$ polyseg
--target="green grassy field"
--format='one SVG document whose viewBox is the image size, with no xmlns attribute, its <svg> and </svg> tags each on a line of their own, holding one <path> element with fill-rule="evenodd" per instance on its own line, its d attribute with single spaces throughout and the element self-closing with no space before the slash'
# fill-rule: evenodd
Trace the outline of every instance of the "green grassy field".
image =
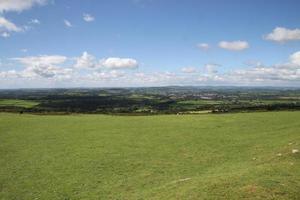
<svg viewBox="0 0 300 200">
<path fill-rule="evenodd" d="M 300 149 L 300 112 L 270 112 L 268 113 L 252 113 L 213 115 L 212 114 L 194 115 L 129 116 L 85 115 L 47 116 L 8 114 L 4 113 L 0 114 L 0 200 L 6 200 L 61 199 L 65 200 L 76 199 L 217 199 L 300 199 L 300 153 L 291 154 L 293 149 Z"/>
<path fill-rule="evenodd" d="M 27 108 L 31 108 L 39 104 L 38 102 L 26 100 L 10 99 L 0 99 L 0 107 L 5 106 L 11 106 Z"/>
</svg>

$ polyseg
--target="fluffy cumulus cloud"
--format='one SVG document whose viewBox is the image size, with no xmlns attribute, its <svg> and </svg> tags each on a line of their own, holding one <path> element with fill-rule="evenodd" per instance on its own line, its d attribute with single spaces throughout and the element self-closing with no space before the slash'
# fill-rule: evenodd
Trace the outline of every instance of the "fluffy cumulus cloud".
<svg viewBox="0 0 300 200">
<path fill-rule="evenodd" d="M 67 78 L 71 78 L 71 72 L 72 74 L 73 70 L 68 68 L 67 69 L 55 66 L 49 65 L 35 65 L 25 69 L 21 74 L 24 77 L 33 78 L 37 76 L 45 78 L 63 78 L 61 77 Z"/>
<path fill-rule="evenodd" d="M 71 86 L 92 86 L 96 87 L 105 86 L 154 86 L 177 85 L 239 85 L 256 86 L 260 85 L 264 86 L 268 85 L 277 86 L 294 86 L 300 84 L 300 50 L 290 55 L 285 62 L 268 66 L 261 63 L 259 65 L 255 63 L 251 66 L 236 68 L 229 71 L 219 70 L 220 65 L 212 63 L 207 64 L 197 70 L 193 67 L 181 68 L 184 73 L 159 71 L 153 72 L 147 72 L 127 70 L 122 69 L 135 68 L 139 65 L 136 60 L 129 58 L 107 58 L 98 60 L 93 56 L 85 52 L 80 56 L 75 59 L 57 55 L 48 56 L 50 55 L 15 58 L 11 59 L 17 66 L 18 62 L 24 68 L 20 70 L 14 69 L 4 71 L 0 71 L 0 82 L 2 87 L 9 87 L 9 83 L 15 87 L 17 82 L 24 83 L 29 87 L 33 82 L 37 86 L 47 86 L 52 87 L 53 85 L 66 87 Z M 7 61 L 2 60 L 3 64 Z"/>
<path fill-rule="evenodd" d="M 264 39 L 276 42 L 282 43 L 290 41 L 300 40 L 300 29 L 289 29 L 282 27 L 276 27 L 273 31 L 265 36 L 264 35 Z"/>
<path fill-rule="evenodd" d="M 137 60 L 130 58 L 126 58 L 110 57 L 111 58 L 107 58 L 100 60 L 99 66 L 110 69 L 133 69 L 138 68 L 138 64 Z"/>
<path fill-rule="evenodd" d="M 300 51 L 293 53 L 290 57 L 290 62 L 295 65 L 298 66 L 300 66 Z"/>
<path fill-rule="evenodd" d="M 21 12 L 21 11 L 29 9 L 35 5 L 43 5 L 47 3 L 47 0 L 1 0 L 0 3 L 0 12 L 5 12 L 14 11 Z"/>
<path fill-rule="evenodd" d="M 233 51 L 241 51 L 246 49 L 250 47 L 249 46 L 248 42 L 244 41 L 240 41 L 240 40 L 238 41 L 223 41 L 219 42 L 219 47 L 225 49 Z"/>
<path fill-rule="evenodd" d="M 3 88 L 9 87 L 10 83 L 13 83 L 11 87 L 25 87 L 22 83 L 26 84 L 26 87 L 57 87 L 62 86 L 66 87 L 71 86 L 101 86 L 96 84 L 102 84 L 104 85 L 109 83 L 116 86 L 124 86 L 123 83 L 132 83 L 137 77 L 133 75 L 133 71 L 128 71 L 124 69 L 133 69 L 138 67 L 138 63 L 135 59 L 129 58 L 119 58 L 115 57 L 111 58 L 98 59 L 87 52 L 83 52 L 81 56 L 75 58 L 70 58 L 59 55 L 46 55 L 22 57 L 6 59 L 7 65 L 10 61 L 14 65 L 22 68 L 19 70 L 14 69 L 5 71 L 0 71 L 0 82 Z M 171 80 L 172 75 L 168 76 L 164 76 Z"/>
<path fill-rule="evenodd" d="M 190 81 L 192 84 L 205 85 L 233 85 L 256 86 L 296 86 L 300 84 L 300 50 L 290 55 L 287 62 L 276 64 L 269 66 L 264 65 L 261 63 L 254 62 L 252 66 L 237 68 L 236 69 L 221 73 L 218 69 L 221 66 L 217 64 L 206 64 L 203 69 L 203 72 L 198 75 L 196 79 L 193 80 L 194 76 L 184 76 L 178 77 L 174 76 L 174 79 L 178 80 L 182 83 L 188 84 Z"/>
<path fill-rule="evenodd" d="M 249 84 L 253 83 L 266 84 L 266 83 L 271 85 L 278 84 L 287 84 L 291 86 L 295 86 L 294 84 L 300 84 L 300 51 L 299 51 L 292 54 L 289 58 L 288 62 L 280 64 L 276 64 L 272 66 L 266 66 L 262 65 L 256 66 L 252 68 L 246 69 L 241 69 L 235 70 L 225 75 L 229 80 L 233 80 L 237 82 L 247 83 Z"/>
<path fill-rule="evenodd" d="M 289 84 L 287 85 L 293 86 L 293 82 L 297 83 L 298 82 L 299 84 L 300 78 L 300 73 L 299 69 L 295 70 L 288 69 L 284 67 L 277 66 L 273 66 L 269 67 L 265 66 L 267 67 L 259 67 L 248 69 L 244 69 L 236 70 L 224 76 L 227 79 L 231 80 L 235 82 L 240 82 L 241 84 L 256 85 L 254 84 L 263 85 L 267 84 L 270 85 L 280 85 L 278 86 Z"/>
<path fill-rule="evenodd" d="M 138 68 L 138 64 L 137 60 L 130 58 L 124 58 L 112 57 L 100 59 L 99 61 L 92 55 L 86 52 L 83 52 L 82 56 L 75 58 L 76 62 L 74 66 L 75 68 L 84 69 L 89 69 L 99 70 L 101 69 L 106 70 L 110 70 L 129 69 L 133 69 Z"/>
<path fill-rule="evenodd" d="M 86 52 L 83 52 L 82 56 L 81 56 L 77 58 L 76 59 L 75 68 L 84 69 L 93 69 L 97 67 L 97 65 L 95 57 L 91 55 Z"/>
<path fill-rule="evenodd" d="M 185 67 L 181 68 L 181 71 L 184 73 L 196 73 L 197 71 L 198 70 L 194 67 Z"/>
<path fill-rule="evenodd" d="M 83 17 L 84 21 L 89 22 L 91 22 L 95 20 L 95 19 L 92 15 L 88 14 L 83 14 Z"/>
<path fill-rule="evenodd" d="M 12 59 L 16 61 L 23 65 L 25 68 L 24 70 L 19 72 L 19 76 L 21 77 L 30 78 L 41 77 L 45 78 L 62 77 L 62 76 L 69 77 L 72 71 L 72 69 L 68 68 L 64 68 L 57 65 L 63 64 L 67 59 L 68 58 L 64 56 L 54 55 L 51 56 L 45 55 L 44 56 L 30 57 L 14 58 Z"/>
</svg>

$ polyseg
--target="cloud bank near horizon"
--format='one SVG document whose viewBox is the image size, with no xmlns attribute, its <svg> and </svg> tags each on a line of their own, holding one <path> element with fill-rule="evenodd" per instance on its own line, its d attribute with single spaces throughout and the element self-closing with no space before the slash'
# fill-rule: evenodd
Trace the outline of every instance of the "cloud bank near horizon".
<svg viewBox="0 0 300 200">
<path fill-rule="evenodd" d="M 9 59 L 12 64 L 17 64 L 21 66 L 21 70 L 15 70 L 1 71 L 0 74 L 2 88 L 11 88 L 7 83 L 15 83 L 14 87 L 35 86 L 35 83 L 41 87 L 63 87 L 84 86 L 88 87 L 115 86 L 155 86 L 178 85 L 218 85 L 263 86 L 297 86 L 300 82 L 300 51 L 294 53 L 290 55 L 286 62 L 281 63 L 270 66 L 266 66 L 262 64 L 251 66 L 245 69 L 244 67 L 229 71 L 221 72 L 218 70 L 223 67 L 219 64 L 209 63 L 201 67 L 184 67 L 172 72 L 168 71 L 144 72 L 140 72 L 138 61 L 132 58 L 120 58 L 112 57 L 99 59 L 85 51 L 81 56 L 75 57 L 68 57 L 61 55 L 48 55 L 21 57 Z"/>
</svg>

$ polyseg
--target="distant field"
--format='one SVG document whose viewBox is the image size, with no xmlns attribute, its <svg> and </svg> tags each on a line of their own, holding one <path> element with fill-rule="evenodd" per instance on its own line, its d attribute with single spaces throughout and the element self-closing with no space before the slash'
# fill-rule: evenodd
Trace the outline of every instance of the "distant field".
<svg viewBox="0 0 300 200">
<path fill-rule="evenodd" d="M 300 199 L 300 154 L 292 153 L 293 149 L 300 149 L 300 112 L 270 112 L 265 113 L 181 115 L 133 116 L 84 115 L 47 116 L 10 114 L 0 113 L 0 200 L 6 200 L 61 199 L 65 200 L 100 199 L 235 199 Z"/>
<path fill-rule="evenodd" d="M 39 104 L 38 102 L 26 100 L 9 99 L 0 99 L 0 107 L 3 106 L 12 106 L 17 107 L 30 108 L 35 106 Z"/>
<path fill-rule="evenodd" d="M 219 104 L 223 103 L 222 101 L 214 100 L 185 100 L 187 101 L 182 101 L 178 102 L 179 104 L 192 105 L 208 105 L 215 104 Z"/>
</svg>

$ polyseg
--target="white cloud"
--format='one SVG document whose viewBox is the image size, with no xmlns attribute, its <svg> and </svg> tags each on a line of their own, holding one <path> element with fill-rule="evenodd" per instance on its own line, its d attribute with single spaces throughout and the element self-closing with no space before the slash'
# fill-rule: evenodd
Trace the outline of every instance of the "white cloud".
<svg viewBox="0 0 300 200">
<path fill-rule="evenodd" d="M 282 43 L 290 41 L 300 40 L 300 29 L 289 29 L 282 27 L 276 27 L 273 31 L 265 36 L 264 35 L 264 39 L 276 42 Z"/>
<path fill-rule="evenodd" d="M 83 52 L 82 56 L 78 57 L 74 60 L 76 60 L 74 67 L 80 69 L 94 69 L 92 70 L 106 69 L 110 70 L 117 69 L 131 69 L 136 68 L 138 67 L 138 63 L 135 59 L 129 58 L 118 58 L 116 57 L 104 58 L 99 61 L 92 55 L 86 52 Z"/>
<path fill-rule="evenodd" d="M 128 68 L 137 67 L 137 62 L 130 62 L 126 59 L 133 60 L 135 59 L 109 58 L 98 61 L 95 57 L 85 52 L 75 60 L 74 64 L 65 61 L 71 61 L 75 59 L 57 55 L 14 58 L 13 60 L 21 63 L 24 68 L 23 70 L 18 70 L 0 71 L 0 83 L 1 87 L 16 87 L 18 82 L 20 87 L 28 87 L 34 84 L 40 87 L 45 86 L 46 82 L 51 88 L 55 82 L 61 85 L 54 85 L 67 87 L 74 86 L 132 86 L 155 86 L 178 85 L 230 85 L 265 86 L 269 85 L 274 86 L 295 86 L 300 85 L 300 50 L 290 55 L 287 59 L 287 61 L 280 64 L 275 64 L 270 66 L 266 66 L 260 63 L 259 65 L 254 62 L 252 66 L 236 68 L 226 72 L 221 72 L 217 70 L 220 65 L 212 63 L 205 65 L 203 71 L 199 69 L 199 73 L 186 73 L 164 72 L 158 71 L 149 73 L 143 72 L 137 72 L 122 70 L 117 70 Z M 84 71 L 78 70 L 78 68 L 91 69 L 95 69 Z M 193 72 L 192 68 L 186 71 Z"/>
<path fill-rule="evenodd" d="M 197 47 L 200 49 L 205 50 L 209 50 L 210 49 L 210 45 L 206 43 L 200 43 L 196 45 L 198 46 Z"/>
<path fill-rule="evenodd" d="M 92 15 L 88 14 L 83 14 L 83 19 L 87 22 L 91 22 L 95 20 L 95 19 Z"/>
<path fill-rule="evenodd" d="M 197 71 L 198 70 L 194 67 L 185 67 L 181 68 L 181 71 L 184 73 L 196 73 Z"/>
<path fill-rule="evenodd" d="M 139 72 L 140 73 L 135 73 L 132 78 L 131 76 L 127 78 L 127 84 L 135 85 L 150 86 L 161 86 L 174 85 L 178 85 L 186 83 L 186 81 L 190 81 L 184 77 L 186 76 L 184 76 L 174 73 L 166 71 L 166 72 L 143 73 Z"/>
<path fill-rule="evenodd" d="M 18 12 L 29 9 L 35 5 L 44 5 L 46 4 L 48 0 L 0 0 L 0 14 L 5 12 L 9 12 L 13 11 Z M 0 17 L 0 35 L 3 37 L 8 37 L 10 36 L 10 32 L 19 32 L 28 30 L 30 27 L 25 25 L 22 28 L 17 26 L 12 22 L 1 16 Z M 29 22 L 31 24 L 37 24 L 41 23 L 36 19 L 34 19 Z"/>
<path fill-rule="evenodd" d="M 93 73 L 88 75 L 86 78 L 92 80 L 96 81 L 99 80 L 104 80 L 108 81 L 106 80 L 118 79 L 125 76 L 125 74 L 126 73 L 115 70 L 110 70 L 112 71 L 98 72 L 93 72 Z"/>
<path fill-rule="evenodd" d="M 293 53 L 290 57 L 290 61 L 291 63 L 296 65 L 299 66 L 300 66 L 300 51 Z"/>
<path fill-rule="evenodd" d="M 21 11 L 29 9 L 35 5 L 43 5 L 47 3 L 47 0 L 0 0 L 0 13 L 3 12 L 14 11 L 21 12 Z"/>
<path fill-rule="evenodd" d="M 205 71 L 209 74 L 214 74 L 218 72 L 217 68 L 221 65 L 217 64 L 212 64 L 214 63 L 210 64 L 206 64 L 205 67 Z"/>
<path fill-rule="evenodd" d="M 227 74 L 224 76 L 233 82 L 242 84 L 246 84 L 253 85 L 259 83 L 263 85 L 268 84 L 274 85 L 277 82 L 281 82 L 292 83 L 289 81 L 300 81 L 300 73 L 299 69 L 295 70 L 273 66 L 270 67 L 261 67 L 248 69 L 244 69 L 236 70 L 232 72 Z"/>
<path fill-rule="evenodd" d="M 10 37 L 10 34 L 6 32 L 2 32 L 4 33 L 0 33 L 2 35 L 0 36 L 6 38 Z"/>
<path fill-rule="evenodd" d="M 20 72 L 20 76 L 29 78 L 33 78 L 37 76 L 43 77 L 46 78 L 51 78 L 57 76 L 64 76 L 69 75 L 72 71 L 72 69 L 66 68 L 62 68 L 56 65 L 63 64 L 67 59 L 68 58 L 64 56 L 54 55 L 50 56 L 46 55 L 43 56 L 31 57 L 13 58 L 13 60 L 17 61 L 22 64 L 26 67 L 25 70 L 24 70 Z"/>
<path fill-rule="evenodd" d="M 40 24 L 40 21 L 37 19 L 33 19 L 29 21 L 29 24 Z"/>
<path fill-rule="evenodd" d="M 137 64 L 132 59 L 112 58 L 102 59 L 101 66 L 94 56 L 91 55 L 84 51 L 81 57 L 77 57 L 73 66 L 70 62 L 66 63 L 67 60 L 72 61 L 73 59 L 58 55 L 47 55 L 27 57 L 12 58 L 11 60 L 15 61 L 21 64 L 25 68 L 22 70 L 18 70 L 0 71 L 0 83 L 1 87 L 49 87 L 66 86 L 64 87 L 73 86 L 94 86 L 100 83 L 103 84 L 112 84 L 122 86 L 122 82 L 129 82 L 133 77 L 128 77 L 128 72 L 116 69 L 124 69 L 128 67 L 130 68 Z M 96 69 L 96 71 L 88 71 L 82 72 L 77 69 L 82 67 L 83 68 L 89 68 Z M 62 66 L 69 64 L 74 67 Z"/>
<path fill-rule="evenodd" d="M 71 22 L 65 19 L 63 21 L 65 25 L 65 26 L 69 27 L 73 27 L 72 26 Z"/>
<path fill-rule="evenodd" d="M 25 77 L 31 78 L 37 75 L 38 76 L 45 78 L 61 77 L 63 76 L 68 77 L 73 71 L 72 69 L 68 68 L 63 68 L 55 66 L 49 65 L 34 65 L 36 66 L 29 67 L 24 70 L 21 75 Z"/>
<path fill-rule="evenodd" d="M 28 52 L 28 49 L 21 49 L 20 51 L 24 53 Z"/>
<path fill-rule="evenodd" d="M 53 65 L 60 64 L 64 63 L 67 59 L 67 57 L 58 55 L 50 55 L 52 56 L 45 55 L 41 55 L 43 56 L 29 57 L 13 58 L 13 60 L 19 61 L 21 63 L 27 66 L 40 65 Z"/>
<path fill-rule="evenodd" d="M 272 65 L 274 66 L 265 66 L 261 65 L 248 69 L 238 69 L 228 73 L 223 77 L 225 77 L 232 81 L 251 85 L 255 84 L 259 84 L 266 85 L 266 84 L 273 85 L 277 83 L 280 84 L 280 83 L 291 84 L 295 86 L 294 84 L 298 82 L 299 85 L 300 81 L 300 51 L 294 53 L 289 57 L 289 61 L 287 63 Z"/>
<path fill-rule="evenodd" d="M 10 37 L 12 31 L 13 32 L 19 32 L 23 31 L 23 28 L 21 28 L 16 25 L 12 22 L 3 17 L 0 16 L 0 36 L 6 38 Z"/>
<path fill-rule="evenodd" d="M 97 67 L 96 61 L 95 57 L 91 55 L 86 52 L 83 52 L 82 56 L 77 58 L 76 57 L 76 62 L 74 66 L 75 68 L 88 69 L 93 69 Z"/>
<path fill-rule="evenodd" d="M 0 33 L 3 32 L 18 32 L 22 31 L 22 28 L 21 28 L 17 26 L 16 25 L 5 18 L 0 16 Z"/>
<path fill-rule="evenodd" d="M 16 78 L 20 77 L 18 72 L 15 70 L 11 70 L 7 71 L 3 71 L 1 72 L 0 70 L 0 78 L 6 79 L 5 78 L 11 79 L 12 78 Z"/>
<path fill-rule="evenodd" d="M 249 46 L 248 42 L 244 41 L 222 41 L 220 42 L 219 43 L 219 47 L 225 49 L 235 51 L 241 51 L 246 49 L 250 47 Z"/>
<path fill-rule="evenodd" d="M 138 63 L 135 59 L 129 58 L 123 58 L 111 57 L 109 58 L 108 58 L 100 60 L 100 66 L 111 69 L 133 69 L 138 67 Z"/>
</svg>

